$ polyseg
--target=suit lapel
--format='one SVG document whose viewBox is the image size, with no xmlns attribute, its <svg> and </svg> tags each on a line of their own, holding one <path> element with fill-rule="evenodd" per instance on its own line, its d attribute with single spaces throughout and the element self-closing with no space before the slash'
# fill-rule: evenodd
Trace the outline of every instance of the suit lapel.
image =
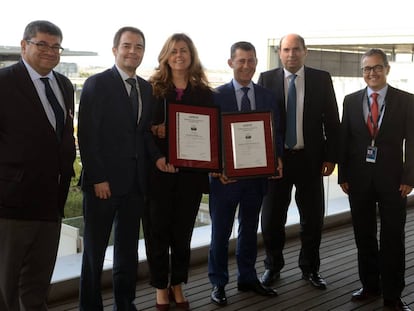
<svg viewBox="0 0 414 311">
<path fill-rule="evenodd" d="M 26 97 L 27 101 L 31 102 L 36 101 L 37 105 L 35 106 L 40 110 L 44 112 L 44 111 L 40 98 L 27 70 L 22 61 L 16 66 L 17 76 L 17 81 L 18 79 L 17 88 L 19 89 L 20 93 L 25 95 L 24 96 Z"/>
<path fill-rule="evenodd" d="M 268 109 L 266 109 L 267 107 L 264 99 L 264 95 L 256 85 L 257 84 L 253 84 L 255 97 L 256 110 L 261 110 L 263 111 Z"/>
<path fill-rule="evenodd" d="M 367 126 L 367 121 L 364 115 L 363 108 L 364 105 L 367 105 L 366 98 L 366 92 L 367 92 L 366 88 L 362 90 L 356 95 L 355 108 L 352 110 L 354 110 L 354 114 L 352 118 L 356 124 L 360 129 L 361 133 L 365 133 L 367 136 L 371 136 L 371 135 Z"/>
<path fill-rule="evenodd" d="M 69 93 L 68 95 L 68 90 L 65 86 L 65 83 L 62 81 L 61 76 L 53 72 L 54 75 L 58 84 L 60 90 L 62 94 L 67 113 L 68 116 L 72 116 L 73 118 L 73 111 L 71 111 L 72 107 L 71 104 L 71 97 Z M 73 88 L 72 90 L 69 91 L 73 91 Z"/>
<path fill-rule="evenodd" d="M 111 69 L 112 77 L 114 79 L 114 83 L 111 87 L 117 88 L 120 90 L 117 93 L 119 97 L 119 101 L 120 107 L 118 108 L 122 109 L 122 113 L 124 114 L 126 119 L 132 120 L 135 127 L 135 121 L 133 117 L 133 111 L 128 92 L 125 86 L 125 83 L 122 78 L 115 66 L 114 65 Z"/>
<path fill-rule="evenodd" d="M 382 135 L 380 134 L 383 133 L 389 130 L 387 128 L 390 123 L 390 121 L 388 121 L 394 119 L 393 115 L 396 113 L 395 110 L 397 106 L 393 103 L 395 103 L 397 99 L 395 99 L 395 93 L 392 87 L 388 86 L 388 88 L 384 103 L 385 105 L 382 118 L 381 125 L 378 132 L 378 135 L 379 139 Z"/>
<path fill-rule="evenodd" d="M 147 114 L 146 107 L 147 109 L 147 105 L 143 104 L 148 101 L 146 89 L 145 87 L 138 76 L 136 76 L 138 82 L 139 88 L 139 93 L 140 101 L 139 103 L 141 107 L 140 118 L 138 121 L 138 125 L 140 125 L 142 120 L 145 118 L 143 117 Z"/>
<path fill-rule="evenodd" d="M 53 132 L 54 132 L 53 126 L 50 123 L 42 103 L 35 87 L 25 66 L 21 60 L 16 66 L 16 75 L 17 81 L 16 86 L 20 93 L 26 98 L 26 102 L 29 106 L 29 111 L 33 111 L 35 113 L 41 118 L 43 118 L 43 122 L 48 125 Z M 33 115 L 29 117 L 37 117 Z"/>
<path fill-rule="evenodd" d="M 283 109 L 284 110 L 280 113 L 284 116 L 286 115 L 286 103 L 285 90 L 284 83 L 285 85 L 284 73 L 283 69 L 280 68 L 278 73 L 279 74 L 275 75 L 275 85 L 282 85 L 282 87 L 278 88 L 280 90 L 280 94 L 276 94 L 279 99 L 280 97 L 283 101 L 283 104 L 281 105 Z"/>
<path fill-rule="evenodd" d="M 237 112 L 238 110 L 237 101 L 233 84 L 231 82 L 227 84 L 221 90 L 221 96 L 220 105 L 222 108 L 223 112 Z"/>
</svg>

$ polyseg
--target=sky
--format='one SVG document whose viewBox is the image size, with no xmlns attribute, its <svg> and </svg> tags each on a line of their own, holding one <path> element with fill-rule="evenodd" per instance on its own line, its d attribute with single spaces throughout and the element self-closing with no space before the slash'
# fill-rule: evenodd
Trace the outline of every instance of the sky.
<svg viewBox="0 0 414 311">
<path fill-rule="evenodd" d="M 108 67 L 113 65 L 114 58 L 111 51 L 113 35 L 122 26 L 134 26 L 141 29 L 146 37 L 146 52 L 140 68 L 154 68 L 157 64 L 158 54 L 167 37 L 176 32 L 183 32 L 189 35 L 197 47 L 202 64 L 208 69 L 217 70 L 228 70 L 227 60 L 229 57 L 231 44 L 240 40 L 249 41 L 255 45 L 257 51 L 258 63 L 257 71 L 266 70 L 268 39 L 280 37 L 288 33 L 299 33 L 305 38 L 329 34 L 346 34 L 350 35 L 367 34 L 395 33 L 401 31 L 414 33 L 414 24 L 412 20 L 412 12 L 407 6 L 409 2 L 405 0 L 386 1 L 382 0 L 375 1 L 353 0 L 340 1 L 318 0 L 277 1 L 273 0 L 209 0 L 205 1 L 193 0 L 131 0 L 127 1 L 111 0 L 44 0 L 40 1 L 26 0 L 15 1 L 5 0 L 2 4 L 2 17 L 0 21 L 0 45 L 19 46 L 25 26 L 32 20 L 45 19 L 52 21 L 60 27 L 63 33 L 62 47 L 72 50 L 93 51 L 98 53 L 99 57 L 81 59 L 80 63 Z"/>
</svg>

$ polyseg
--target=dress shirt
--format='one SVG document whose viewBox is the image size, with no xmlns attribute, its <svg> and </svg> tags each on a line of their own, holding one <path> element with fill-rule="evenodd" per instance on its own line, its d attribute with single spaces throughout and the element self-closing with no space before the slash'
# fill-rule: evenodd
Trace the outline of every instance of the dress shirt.
<svg viewBox="0 0 414 311">
<path fill-rule="evenodd" d="M 363 110 L 364 120 L 367 120 L 369 112 L 367 101 L 369 100 L 371 106 L 372 102 L 372 99 L 371 94 L 373 93 L 377 93 L 378 95 L 377 99 L 378 107 L 378 113 L 380 117 L 378 124 L 378 129 L 380 128 L 384 114 L 385 110 L 385 106 L 383 109 L 383 105 L 385 105 L 385 97 L 388 89 L 388 85 L 385 86 L 385 87 L 378 91 L 374 91 L 368 87 L 367 86 L 366 96 L 364 96 L 362 106 L 363 104 Z"/>
<path fill-rule="evenodd" d="M 40 99 L 45 112 L 50 123 L 56 131 L 56 120 L 55 115 L 53 109 L 48 100 L 46 95 L 44 83 L 39 78 L 45 77 L 49 77 L 49 82 L 54 93 L 58 101 L 64 112 L 65 121 L 66 119 L 67 112 L 66 110 L 62 93 L 59 87 L 56 79 L 52 71 L 48 75 L 44 76 L 39 75 L 23 58 L 23 63 L 24 63 L 28 71 L 30 77 L 35 87 Z"/>
<path fill-rule="evenodd" d="M 121 69 L 116 65 L 115 65 L 123 81 L 127 91 L 128 95 L 130 94 L 132 88 L 131 86 L 126 80 L 131 77 L 127 74 Z M 137 119 L 139 123 L 142 111 L 142 101 L 141 94 L 138 82 L 137 84 L 138 100 L 138 117 Z M 135 76 L 131 78 L 135 78 L 133 79 L 137 80 L 136 76 Z"/>
<path fill-rule="evenodd" d="M 289 83 L 292 75 L 295 74 L 297 75 L 295 82 L 296 90 L 297 106 L 296 104 L 297 109 L 296 114 L 296 124 L 297 142 L 294 149 L 304 149 L 303 124 L 304 101 L 305 91 L 305 86 L 304 67 L 301 67 L 296 73 L 292 73 L 284 69 L 284 77 L 285 81 L 284 85 L 285 89 L 285 108 L 287 105 L 287 98 Z"/>
<path fill-rule="evenodd" d="M 240 84 L 234 79 L 232 80 L 236 95 L 238 110 L 241 111 L 241 101 L 244 94 L 244 91 L 240 88 L 244 87 Z M 248 94 L 247 94 L 250 101 L 251 107 L 251 111 L 256 110 L 255 98 L 254 91 L 254 86 L 252 82 L 250 82 L 247 86 L 249 89 Z"/>
</svg>

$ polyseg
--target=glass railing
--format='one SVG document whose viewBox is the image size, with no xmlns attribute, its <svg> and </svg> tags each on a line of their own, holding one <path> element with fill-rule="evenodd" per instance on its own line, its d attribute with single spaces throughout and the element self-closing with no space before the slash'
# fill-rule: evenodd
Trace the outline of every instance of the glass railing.
<svg viewBox="0 0 414 311">
<path fill-rule="evenodd" d="M 83 220 L 81 216 L 64 219 L 58 257 L 52 281 L 56 282 L 70 278 L 78 277 L 80 273 L 82 251 L 83 247 L 82 244 Z M 348 201 L 346 196 L 337 184 L 337 178 L 336 171 L 329 177 L 324 177 L 326 216 L 348 211 L 349 209 Z M 192 238 L 192 248 L 195 248 L 209 245 L 211 229 L 209 212 L 208 207 L 208 196 L 205 196 L 199 210 Z M 287 226 L 299 223 L 299 216 L 296 205 L 293 199 L 288 211 Z M 110 241 L 105 260 L 104 269 L 110 269 L 112 266 L 112 243 Z M 139 243 L 139 256 L 140 260 L 146 260 L 145 246 L 142 238 Z M 234 221 L 233 239 L 237 233 L 237 220 Z"/>
</svg>

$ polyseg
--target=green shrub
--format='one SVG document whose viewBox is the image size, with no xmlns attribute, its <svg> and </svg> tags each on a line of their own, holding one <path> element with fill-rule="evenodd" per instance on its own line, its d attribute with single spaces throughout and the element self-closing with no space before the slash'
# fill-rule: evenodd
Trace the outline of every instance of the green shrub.
<svg viewBox="0 0 414 311">
<path fill-rule="evenodd" d="M 72 178 L 67 200 L 65 207 L 65 218 L 70 218 L 80 216 L 82 216 L 82 192 L 78 186 L 80 175 L 81 170 L 81 166 L 80 157 L 77 157 L 74 164 L 75 176 Z"/>
</svg>

